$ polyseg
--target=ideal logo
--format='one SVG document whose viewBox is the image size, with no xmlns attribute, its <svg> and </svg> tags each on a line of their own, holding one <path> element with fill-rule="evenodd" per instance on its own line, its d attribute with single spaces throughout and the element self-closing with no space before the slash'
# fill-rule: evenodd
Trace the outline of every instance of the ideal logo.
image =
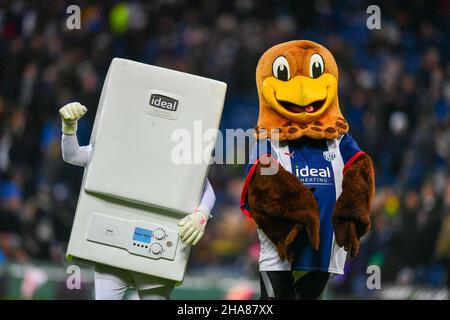
<svg viewBox="0 0 450 320">
<path fill-rule="evenodd" d="M 182 100 L 180 96 L 160 90 L 150 90 L 147 99 L 149 107 L 146 112 L 154 116 L 162 118 L 174 120 L 177 119 L 180 111 L 180 105 L 182 105 Z"/>
<path fill-rule="evenodd" d="M 336 157 L 336 153 L 333 151 L 326 151 L 322 153 L 324 154 L 323 155 L 324 159 L 330 162 L 332 162 Z"/>
<path fill-rule="evenodd" d="M 152 94 L 150 97 L 150 105 L 159 108 L 171 111 L 176 111 L 178 107 L 178 100 L 159 94 Z"/>
<path fill-rule="evenodd" d="M 302 183 L 310 185 L 332 185 L 332 179 L 331 171 L 329 167 L 317 169 L 318 168 L 311 168 L 307 165 L 300 169 L 297 164 L 295 167 L 295 174 L 299 179 Z"/>
<path fill-rule="evenodd" d="M 297 177 L 314 177 L 331 178 L 330 168 L 329 170 L 328 166 L 326 169 L 322 169 L 310 168 L 306 166 L 300 169 L 296 165 L 296 173 Z"/>
</svg>

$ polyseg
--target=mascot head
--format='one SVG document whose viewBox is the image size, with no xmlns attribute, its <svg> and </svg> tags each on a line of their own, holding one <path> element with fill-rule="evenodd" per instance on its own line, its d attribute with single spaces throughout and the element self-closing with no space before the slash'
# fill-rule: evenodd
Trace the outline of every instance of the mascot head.
<svg viewBox="0 0 450 320">
<path fill-rule="evenodd" d="M 269 137 L 284 140 L 293 140 L 305 136 L 315 139 L 334 139 L 340 134 L 345 134 L 348 130 L 348 124 L 341 113 L 338 100 L 338 72 L 336 63 L 331 53 L 324 47 L 314 42 L 303 40 L 285 42 L 275 46 L 266 51 L 259 60 L 256 72 L 256 80 L 260 104 L 260 110 L 256 135 L 261 139 Z M 279 129 L 277 137 L 271 136 L 273 129 Z"/>
</svg>

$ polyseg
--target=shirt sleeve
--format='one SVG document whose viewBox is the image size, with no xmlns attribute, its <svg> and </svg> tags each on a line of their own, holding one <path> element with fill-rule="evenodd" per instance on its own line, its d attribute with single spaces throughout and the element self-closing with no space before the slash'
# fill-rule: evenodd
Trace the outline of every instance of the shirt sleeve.
<svg viewBox="0 0 450 320">
<path fill-rule="evenodd" d="M 201 210 L 209 215 L 211 212 L 214 206 L 216 199 L 216 197 L 213 189 L 208 179 L 206 179 L 206 181 L 204 189 L 202 196 L 201 202 L 197 209 Z"/>
<path fill-rule="evenodd" d="M 250 172 L 253 167 L 257 164 L 259 159 L 263 156 L 267 155 L 269 156 L 273 156 L 277 159 L 277 155 L 276 152 L 273 152 L 273 148 L 271 143 L 270 140 L 265 140 L 261 141 L 258 141 L 253 148 L 249 158 L 249 163 L 247 167 L 247 174 Z"/>
<path fill-rule="evenodd" d="M 342 137 L 340 142 L 339 145 L 339 150 L 343 160 L 344 164 L 344 171 L 360 156 L 365 153 L 360 149 L 360 148 L 356 141 L 353 138 L 348 132 L 347 134 L 346 134 Z"/>
<path fill-rule="evenodd" d="M 63 134 L 61 142 L 62 156 L 64 161 L 71 164 L 79 166 L 86 166 L 89 161 L 92 151 L 92 145 L 84 146 L 80 147 L 76 135 L 69 135 Z"/>
</svg>

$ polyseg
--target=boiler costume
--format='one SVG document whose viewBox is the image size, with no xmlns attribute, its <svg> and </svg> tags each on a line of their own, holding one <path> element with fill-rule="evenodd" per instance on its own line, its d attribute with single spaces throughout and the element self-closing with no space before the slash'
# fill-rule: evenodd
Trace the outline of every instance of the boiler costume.
<svg viewBox="0 0 450 320">
<path fill-rule="evenodd" d="M 98 300 L 118 300 L 122 299 L 126 291 L 130 288 L 134 288 L 138 291 L 140 299 L 168 299 L 176 282 L 170 280 L 145 274 L 117 268 L 100 264 L 96 264 L 95 271 L 95 298 Z M 62 149 L 62 156 L 65 161 L 74 165 L 83 166 L 87 165 L 91 157 L 93 147 L 90 145 L 80 147 L 76 136 L 77 125 L 77 121 L 87 112 L 87 108 L 76 102 L 65 105 L 60 110 L 60 114 L 62 118 L 62 130 L 63 132 L 61 145 Z M 179 235 L 182 240 L 190 245 L 195 245 L 203 235 L 207 221 L 215 202 L 215 196 L 211 185 L 207 179 L 201 201 L 195 212 L 180 220 L 179 225 Z"/>
</svg>

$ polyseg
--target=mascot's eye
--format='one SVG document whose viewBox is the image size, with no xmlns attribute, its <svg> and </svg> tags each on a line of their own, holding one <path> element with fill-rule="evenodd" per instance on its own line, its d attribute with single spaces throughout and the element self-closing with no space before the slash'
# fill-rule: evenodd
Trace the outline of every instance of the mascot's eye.
<svg viewBox="0 0 450 320">
<path fill-rule="evenodd" d="M 286 81 L 290 79 L 290 75 L 289 64 L 287 60 L 284 56 L 279 56 L 274 60 L 273 65 L 273 74 L 277 79 L 281 80 Z"/>
<path fill-rule="evenodd" d="M 313 78 L 317 78 L 323 74 L 324 70 L 324 65 L 323 58 L 318 54 L 314 54 L 311 56 L 310 63 L 310 77 Z"/>
</svg>

